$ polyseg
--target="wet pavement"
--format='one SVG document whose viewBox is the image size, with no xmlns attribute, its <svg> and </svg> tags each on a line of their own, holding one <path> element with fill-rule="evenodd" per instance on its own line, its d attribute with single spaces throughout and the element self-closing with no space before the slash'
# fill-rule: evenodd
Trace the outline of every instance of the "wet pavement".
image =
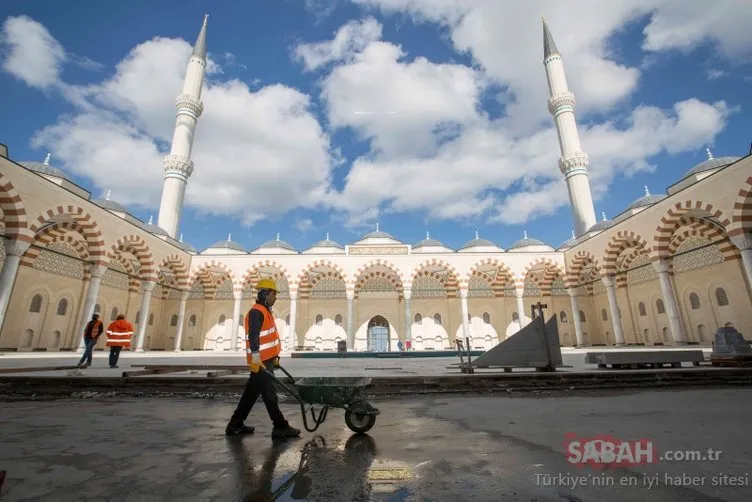
<svg viewBox="0 0 752 502">
<path fill-rule="evenodd" d="M 245 501 L 284 500 L 351 501 L 365 500 L 402 501 L 659 501 L 752 500 L 752 452 L 750 448 L 748 418 L 752 411 L 752 389 L 716 389 L 675 391 L 606 392 L 557 397 L 422 397 L 374 402 L 382 411 L 369 435 L 354 436 L 345 425 L 342 411 L 332 410 L 316 434 L 304 432 L 298 440 L 271 441 L 271 427 L 263 405 L 259 402 L 246 423 L 257 426 L 255 435 L 229 439 L 223 435 L 226 420 L 234 408 L 235 401 L 152 399 L 0 402 L 0 469 L 8 472 L 0 493 L 1 500 L 102 501 Z M 668 450 L 721 450 L 716 461 L 665 462 L 603 471 L 568 463 L 565 453 L 565 433 L 587 438 L 607 434 L 623 440 L 648 439 L 662 454 Z M 301 424 L 300 407 L 283 404 L 283 410 L 293 424 Z M 734 476 L 738 486 L 722 475 Z"/>
</svg>

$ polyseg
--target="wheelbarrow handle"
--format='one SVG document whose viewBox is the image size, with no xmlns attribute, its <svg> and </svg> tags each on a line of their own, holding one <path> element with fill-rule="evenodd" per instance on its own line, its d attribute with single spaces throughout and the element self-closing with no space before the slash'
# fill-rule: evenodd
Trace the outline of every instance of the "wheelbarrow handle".
<svg viewBox="0 0 752 502">
<path fill-rule="evenodd" d="M 262 367 L 260 371 L 264 372 L 274 381 L 283 388 L 293 397 L 302 403 L 299 395 L 294 387 L 294 385 L 291 387 L 276 376 L 273 372 L 266 369 Z M 281 366 L 277 367 L 282 370 L 285 375 L 291 379 L 294 383 L 295 381 L 294 377 Z"/>
</svg>

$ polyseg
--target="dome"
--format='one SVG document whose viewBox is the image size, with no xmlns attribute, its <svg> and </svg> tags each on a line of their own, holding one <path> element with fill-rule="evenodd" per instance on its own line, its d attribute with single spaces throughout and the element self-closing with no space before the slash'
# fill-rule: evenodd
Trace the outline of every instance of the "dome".
<svg viewBox="0 0 752 502">
<path fill-rule="evenodd" d="M 227 240 L 217 242 L 208 247 L 207 249 L 225 249 L 243 252 L 244 253 L 248 253 L 242 246 L 235 242 L 231 241 L 231 234 L 229 234 Z"/>
<path fill-rule="evenodd" d="M 271 240 L 264 243 L 258 249 L 284 249 L 297 252 L 297 250 L 291 245 L 285 241 L 281 241 L 278 233 L 275 240 Z"/>
<path fill-rule="evenodd" d="M 197 250 L 191 245 L 187 243 L 183 242 L 183 235 L 181 234 L 179 239 L 178 246 L 185 251 L 190 252 L 197 252 Z"/>
<path fill-rule="evenodd" d="M 166 236 L 168 235 L 162 228 L 157 225 L 153 225 L 153 218 L 154 217 L 150 216 L 148 223 L 144 224 L 142 222 L 141 226 L 143 229 L 153 234 Z"/>
<path fill-rule="evenodd" d="M 108 190 L 107 194 L 105 199 L 98 199 L 93 201 L 93 203 L 104 209 L 111 211 L 117 212 L 128 213 L 128 209 L 124 206 L 114 201 L 110 200 L 111 191 Z"/>
<path fill-rule="evenodd" d="M 605 213 L 602 213 L 602 221 L 598 222 L 588 229 L 588 232 L 592 232 L 601 231 L 609 228 L 613 226 L 614 222 L 606 218 Z"/>
<path fill-rule="evenodd" d="M 430 233 L 426 231 L 426 238 L 418 242 L 411 247 L 414 249 L 425 247 L 448 247 L 440 241 L 430 238 Z"/>
<path fill-rule="evenodd" d="M 572 236 L 561 244 L 558 249 L 562 249 L 569 248 L 575 245 L 577 240 L 574 231 L 572 231 Z"/>
<path fill-rule="evenodd" d="M 391 234 L 379 230 L 379 225 L 377 222 L 376 226 L 376 230 L 368 233 L 362 236 L 360 240 L 363 240 L 371 238 L 380 238 L 396 240 Z"/>
<path fill-rule="evenodd" d="M 499 247 L 492 242 L 485 239 L 480 239 L 477 230 L 475 234 L 475 239 L 466 242 L 460 249 L 461 250 L 477 247 Z"/>
<path fill-rule="evenodd" d="M 344 246 L 334 241 L 330 240 L 328 232 L 325 239 L 326 240 L 322 240 L 312 245 L 311 248 L 317 248 L 315 247 L 324 248 L 331 248 L 344 249 Z"/>
<path fill-rule="evenodd" d="M 642 207 L 648 206 L 656 203 L 666 198 L 666 195 L 661 194 L 657 195 L 650 194 L 647 186 L 645 186 L 645 195 L 644 195 L 633 202 L 628 208 L 628 210 L 635 209 Z"/>
<path fill-rule="evenodd" d="M 510 246 L 509 250 L 517 249 L 519 248 L 531 246 L 549 246 L 538 239 L 534 239 L 528 238 L 526 231 L 525 230 L 523 239 L 521 239 L 515 242 Z"/>
<path fill-rule="evenodd" d="M 741 159 L 740 158 L 731 156 L 715 158 L 709 148 L 706 148 L 708 159 L 698 164 L 688 171 L 684 176 L 685 178 L 708 171 L 725 167 Z"/>
<path fill-rule="evenodd" d="M 50 165 L 51 154 L 48 153 L 45 158 L 44 162 L 28 161 L 22 161 L 18 163 L 31 171 L 41 174 L 44 174 L 64 179 L 70 181 L 67 175 L 61 170 Z"/>
</svg>

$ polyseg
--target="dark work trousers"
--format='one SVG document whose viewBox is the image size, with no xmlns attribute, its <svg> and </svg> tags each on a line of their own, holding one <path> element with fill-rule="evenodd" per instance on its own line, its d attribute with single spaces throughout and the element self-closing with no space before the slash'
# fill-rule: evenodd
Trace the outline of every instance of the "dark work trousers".
<svg viewBox="0 0 752 502">
<path fill-rule="evenodd" d="M 110 348 L 109 359 L 109 366 L 112 367 L 116 366 L 117 364 L 122 347 L 118 346 L 111 346 Z"/>
<path fill-rule="evenodd" d="M 79 362 L 79 366 L 85 362 L 90 366 L 92 362 L 92 352 L 98 340 L 97 338 L 85 338 L 85 350 L 80 361 Z"/>
<path fill-rule="evenodd" d="M 261 370 L 256 373 L 251 373 L 243 393 L 237 407 L 230 420 L 230 424 L 240 426 L 248 416 L 259 396 L 261 396 L 263 400 L 270 418 L 275 428 L 287 428 L 289 425 L 282 413 L 279 406 L 276 387 L 271 377 Z M 275 369 L 273 360 L 262 362 L 268 371 L 274 372 Z"/>
</svg>

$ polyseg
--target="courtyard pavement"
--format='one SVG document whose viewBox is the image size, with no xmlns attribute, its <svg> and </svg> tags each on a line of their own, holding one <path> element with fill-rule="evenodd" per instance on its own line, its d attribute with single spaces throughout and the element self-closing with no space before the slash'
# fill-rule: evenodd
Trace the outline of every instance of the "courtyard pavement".
<svg viewBox="0 0 752 502">
<path fill-rule="evenodd" d="M 561 397 L 424 397 L 373 402 L 382 411 L 369 435 L 355 436 L 345 427 L 342 411 L 332 410 L 316 434 L 304 432 L 299 439 L 272 443 L 269 420 L 260 402 L 247 422 L 257 427 L 255 435 L 227 440 L 223 428 L 236 403 L 231 400 L 189 400 L 167 399 L 21 401 L 2 403 L 0 435 L 0 469 L 8 472 L 0 494 L 2 501 L 252 501 L 273 500 L 348 501 L 580 501 L 593 502 L 678 501 L 751 501 L 752 454 L 749 448 L 748 418 L 752 413 L 752 390 L 745 389 L 619 392 Z M 605 470 L 569 463 L 565 453 L 567 432 L 584 439 L 607 434 L 620 440 L 650 440 L 660 458 L 670 450 L 719 451 L 716 460 L 669 461 Z M 299 407 L 281 406 L 292 424 L 301 424 Z"/>
</svg>

